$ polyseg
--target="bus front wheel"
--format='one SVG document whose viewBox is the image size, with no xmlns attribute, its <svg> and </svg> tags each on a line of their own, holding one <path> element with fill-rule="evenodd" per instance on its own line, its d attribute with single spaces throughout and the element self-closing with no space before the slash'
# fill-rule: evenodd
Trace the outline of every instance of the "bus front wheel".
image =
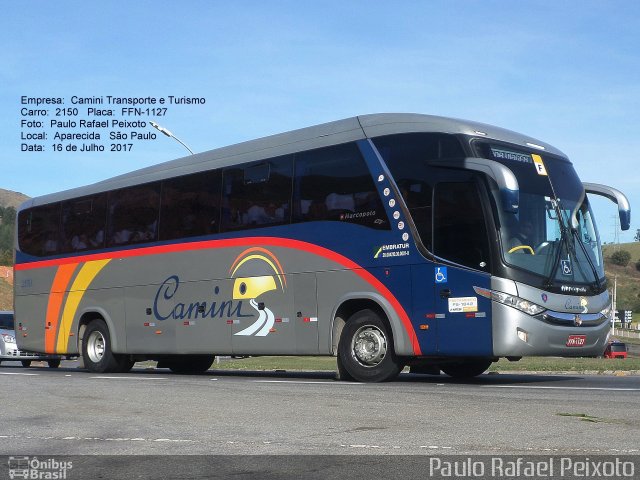
<svg viewBox="0 0 640 480">
<path fill-rule="evenodd" d="M 112 350 L 110 336 L 108 328 L 102 320 L 97 319 L 90 322 L 87 326 L 84 333 L 82 344 L 82 355 L 85 367 L 91 372 L 98 373 L 115 373 L 128 371 L 132 365 L 126 356 L 114 354 Z"/>
<path fill-rule="evenodd" d="M 353 379 L 360 382 L 381 382 L 391 380 L 397 376 L 404 366 L 395 354 L 392 339 L 387 326 L 379 314 L 370 309 L 363 309 L 352 315 L 343 328 L 338 347 L 338 363 L 339 375 L 341 379 Z"/>
</svg>

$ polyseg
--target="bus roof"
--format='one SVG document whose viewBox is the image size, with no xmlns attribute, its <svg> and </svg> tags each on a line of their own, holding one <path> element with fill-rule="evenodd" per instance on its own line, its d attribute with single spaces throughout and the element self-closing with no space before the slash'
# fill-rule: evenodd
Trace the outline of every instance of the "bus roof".
<svg viewBox="0 0 640 480">
<path fill-rule="evenodd" d="M 263 159 L 369 138 L 393 134 L 423 132 L 461 134 L 502 141 L 524 146 L 528 143 L 544 147 L 544 151 L 565 157 L 563 153 L 554 147 L 538 140 L 512 131 L 482 123 L 430 115 L 403 113 L 385 113 L 358 116 L 291 131 L 216 149 L 168 161 L 120 175 L 89 185 L 29 199 L 20 206 L 19 210 L 31 207 L 150 182 L 187 174 Z"/>
</svg>

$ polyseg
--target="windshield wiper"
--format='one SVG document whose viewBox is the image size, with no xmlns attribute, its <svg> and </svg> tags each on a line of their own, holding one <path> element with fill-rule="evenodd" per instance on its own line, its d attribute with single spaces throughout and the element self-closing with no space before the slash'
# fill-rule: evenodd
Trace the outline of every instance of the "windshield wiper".
<svg viewBox="0 0 640 480">
<path fill-rule="evenodd" d="M 578 234 L 577 230 L 572 228 L 571 230 L 577 242 L 580 246 L 583 253 L 586 258 L 595 279 L 598 293 L 601 289 L 601 283 L 598 275 L 597 270 L 590 256 L 589 255 L 587 250 L 580 238 Z M 578 260 L 576 255 L 576 257 L 576 263 Z"/>
<path fill-rule="evenodd" d="M 551 203 L 556 213 L 559 223 L 561 236 L 556 253 L 554 258 L 553 265 L 548 277 L 545 280 L 544 284 L 547 289 L 553 287 L 553 278 L 555 277 L 560 261 L 563 249 L 563 243 L 565 246 L 570 257 L 571 253 L 571 249 L 568 232 L 568 227 L 565 225 L 560 206 L 560 202 L 555 195 L 555 191 L 553 191 L 553 185 L 551 185 L 552 191 L 555 197 L 551 199 Z M 575 250 L 574 252 L 574 259 L 575 257 Z"/>
<path fill-rule="evenodd" d="M 553 286 L 553 279 L 555 276 L 559 265 L 563 250 L 562 245 L 565 245 L 569 259 L 573 258 L 574 262 L 579 266 L 577 252 L 575 247 L 574 238 L 580 246 L 583 253 L 591 270 L 599 292 L 601 288 L 601 283 L 595 266 L 579 236 L 577 230 L 567 225 L 562 215 L 562 210 L 560 200 L 556 198 L 551 201 L 557 215 L 560 228 L 561 236 L 560 242 L 555 256 L 552 269 L 549 275 L 544 282 L 546 289 Z"/>
</svg>

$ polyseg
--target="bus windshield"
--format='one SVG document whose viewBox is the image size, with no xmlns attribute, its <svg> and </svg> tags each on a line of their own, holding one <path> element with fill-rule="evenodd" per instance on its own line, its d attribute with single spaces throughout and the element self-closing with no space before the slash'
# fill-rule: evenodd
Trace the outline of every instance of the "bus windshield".
<svg viewBox="0 0 640 480">
<path fill-rule="evenodd" d="M 479 143 L 479 149 L 481 156 L 495 160 L 509 167 L 517 177 L 520 189 L 519 210 L 517 214 L 508 213 L 499 208 L 501 238 L 503 257 L 507 264 L 525 270 L 543 277 L 549 285 L 570 284 L 592 285 L 600 283 L 604 278 L 604 273 L 600 241 L 590 206 L 582 185 L 570 162 L 555 156 L 524 152 L 508 146 Z"/>
</svg>

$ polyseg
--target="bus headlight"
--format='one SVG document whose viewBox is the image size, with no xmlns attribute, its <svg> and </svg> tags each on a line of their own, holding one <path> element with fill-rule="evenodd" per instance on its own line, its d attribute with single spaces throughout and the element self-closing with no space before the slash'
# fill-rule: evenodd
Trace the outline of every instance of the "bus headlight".
<svg viewBox="0 0 640 480">
<path fill-rule="evenodd" d="M 491 299 L 495 301 L 515 308 L 530 315 L 536 315 L 543 312 L 546 309 L 532 302 L 519 297 L 496 291 L 491 291 Z"/>
</svg>

